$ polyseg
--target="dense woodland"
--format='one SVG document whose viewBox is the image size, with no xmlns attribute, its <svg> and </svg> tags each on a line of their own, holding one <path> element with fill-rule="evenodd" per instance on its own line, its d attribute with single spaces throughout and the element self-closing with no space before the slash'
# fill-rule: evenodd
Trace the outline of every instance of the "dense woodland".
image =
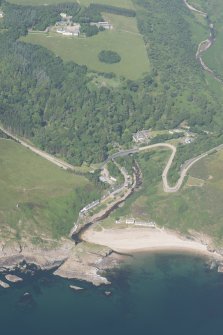
<svg viewBox="0 0 223 335">
<path fill-rule="evenodd" d="M 31 139 L 35 144 L 48 152 L 62 156 L 72 163 L 78 164 L 102 161 L 106 158 L 115 141 L 126 146 L 131 145 L 132 133 L 143 128 L 166 129 L 176 127 L 183 121 L 187 121 L 193 131 L 199 134 L 197 141 L 190 145 L 190 151 L 184 146 L 179 154 L 176 166 L 189 155 L 197 153 L 223 141 L 222 135 L 223 117 L 223 106 L 220 98 L 214 95 L 205 82 L 203 73 L 195 58 L 196 46 L 193 42 L 187 17 L 192 15 L 182 4 L 182 0 L 138 0 L 136 16 L 140 31 L 143 35 L 152 67 L 152 72 L 137 82 L 122 79 L 121 84 L 118 88 L 100 87 L 93 85 L 87 68 L 70 62 L 66 64 L 58 57 L 42 47 L 18 41 L 20 36 L 27 34 L 28 29 L 44 30 L 48 26 L 56 22 L 60 12 L 65 12 L 78 18 L 79 22 L 84 22 L 101 17 L 97 7 L 92 9 L 82 8 L 77 4 L 64 4 L 52 6 L 20 6 L 1 2 L 5 17 L 1 20 L 0 49 L 0 121 L 7 127 L 19 134 Z M 209 136 L 203 131 L 210 131 Z"/>
<path fill-rule="evenodd" d="M 5 16 L 2 25 L 7 28 L 14 33 L 15 29 L 20 34 L 25 34 L 27 29 L 30 28 L 38 30 L 44 30 L 50 25 L 54 24 L 61 19 L 60 14 L 63 11 L 69 12 L 71 15 L 79 17 L 80 10 L 80 6 L 77 4 L 71 4 L 67 3 L 61 5 L 37 6 L 23 6 L 7 3 L 3 3 L 3 8 Z"/>
</svg>

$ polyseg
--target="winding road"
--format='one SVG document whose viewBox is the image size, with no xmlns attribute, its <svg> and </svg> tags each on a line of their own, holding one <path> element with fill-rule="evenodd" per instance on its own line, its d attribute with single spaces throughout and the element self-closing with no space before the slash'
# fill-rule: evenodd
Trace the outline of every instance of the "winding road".
<svg viewBox="0 0 223 335">
<path fill-rule="evenodd" d="M 171 150 L 172 152 L 163 171 L 162 175 L 163 187 L 164 192 L 169 193 L 174 193 L 178 191 L 181 187 L 185 177 L 189 169 L 196 163 L 203 158 L 216 151 L 223 149 L 223 144 L 208 151 L 196 157 L 185 162 L 181 168 L 180 176 L 175 186 L 169 186 L 167 178 L 168 178 L 168 173 L 171 166 L 174 158 L 176 154 L 176 147 L 169 143 L 158 143 L 156 144 L 150 145 L 136 149 L 133 149 L 121 151 L 110 156 L 102 166 L 114 158 L 128 156 L 126 155 L 137 153 L 144 151 L 153 150 L 157 148 L 166 148 Z M 112 204 L 108 204 L 108 206 L 104 209 L 92 216 L 87 218 L 88 221 L 80 223 L 80 217 L 70 232 L 70 236 L 76 240 L 76 241 L 80 241 L 82 239 L 81 235 L 88 227 L 90 225 L 103 219 L 109 215 L 118 205 L 126 200 L 134 191 L 137 185 L 136 176 L 134 176 L 133 179 L 134 181 L 130 188 L 126 188 L 127 192 L 116 199 Z M 125 189 L 124 184 L 118 191 Z"/>
<path fill-rule="evenodd" d="M 223 144 L 220 145 L 204 153 L 185 162 L 181 168 L 180 175 L 180 176 L 177 182 L 174 186 L 170 186 L 168 182 L 168 173 L 171 167 L 173 161 L 175 157 L 177 150 L 175 146 L 169 143 L 158 143 L 156 144 L 150 145 L 142 147 L 121 151 L 114 154 L 109 157 L 104 164 L 109 161 L 116 158 L 125 156 L 145 151 L 152 150 L 158 148 L 166 148 L 171 150 L 172 152 L 170 157 L 164 169 L 162 174 L 163 188 L 164 192 L 169 193 L 171 193 L 178 192 L 181 187 L 185 177 L 186 177 L 188 170 L 196 163 L 203 158 L 216 151 L 219 151 L 223 149 Z"/>
<path fill-rule="evenodd" d="M 172 152 L 164 169 L 162 174 L 163 188 L 164 192 L 171 193 L 178 192 L 181 187 L 185 177 L 186 177 L 188 170 L 197 162 L 203 158 L 216 151 L 223 149 L 223 144 L 220 145 L 200 155 L 185 162 L 181 168 L 180 176 L 177 182 L 174 186 L 170 186 L 168 182 L 168 173 L 171 167 L 173 161 L 175 157 L 177 150 L 175 146 L 169 143 L 157 143 L 152 145 L 120 151 L 108 157 L 108 159 L 101 165 L 104 166 L 108 162 L 113 159 L 120 157 L 124 157 L 128 155 L 150 150 L 153 150 L 157 148 L 166 148 L 171 150 Z M 0 126 L 0 130 L 4 133 L 9 137 L 38 155 L 46 159 L 52 163 L 65 170 L 70 170 L 75 171 L 74 166 L 55 157 L 35 147 L 20 139 L 9 131 Z"/>
</svg>

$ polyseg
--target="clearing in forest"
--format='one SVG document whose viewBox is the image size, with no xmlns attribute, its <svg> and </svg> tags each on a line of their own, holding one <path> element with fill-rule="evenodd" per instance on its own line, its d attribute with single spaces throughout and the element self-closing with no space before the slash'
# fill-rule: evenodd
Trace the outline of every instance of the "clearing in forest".
<svg viewBox="0 0 223 335">
<path fill-rule="evenodd" d="M 149 72 L 150 66 L 145 45 L 142 36 L 139 34 L 135 18 L 105 13 L 104 16 L 113 25 L 113 29 L 100 32 L 96 35 L 91 37 L 74 37 L 62 36 L 53 32 L 46 33 L 42 32 L 38 33 L 36 32 L 30 33 L 25 37 L 21 39 L 27 43 L 39 44 L 47 48 L 63 59 L 65 61 L 73 61 L 81 65 L 86 65 L 91 70 L 95 70 L 101 72 L 112 72 L 119 76 L 123 76 L 129 79 L 135 80 L 141 78 L 144 74 Z M 119 63 L 111 64 L 106 64 L 99 61 L 98 56 L 99 52 L 103 50 L 111 50 L 116 52 L 121 56 L 121 60 Z"/>
</svg>

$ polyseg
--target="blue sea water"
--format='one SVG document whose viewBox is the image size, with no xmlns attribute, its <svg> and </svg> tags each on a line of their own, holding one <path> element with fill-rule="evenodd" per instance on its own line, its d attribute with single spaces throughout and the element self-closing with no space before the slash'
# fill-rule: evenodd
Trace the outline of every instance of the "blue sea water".
<svg viewBox="0 0 223 335">
<path fill-rule="evenodd" d="M 188 255 L 160 254 L 139 254 L 130 259 L 120 270 L 112 271 L 109 275 L 113 285 L 107 287 L 103 286 L 98 287 L 72 280 L 64 280 L 47 273 L 39 273 L 33 277 L 26 277 L 23 283 L 19 283 L 8 289 L 0 288 L 0 335 L 85 335 L 89 334 L 106 335 L 116 334 L 121 335 L 145 334 L 152 335 L 212 335 L 223 334 L 223 275 L 214 270 L 210 271 L 205 263 L 204 259 Z M 69 288 L 70 283 L 82 286 L 86 289 L 82 291 L 74 291 Z M 104 290 L 109 290 L 113 293 L 109 296 L 104 295 Z M 26 291 L 29 295 L 23 296 Z"/>
</svg>

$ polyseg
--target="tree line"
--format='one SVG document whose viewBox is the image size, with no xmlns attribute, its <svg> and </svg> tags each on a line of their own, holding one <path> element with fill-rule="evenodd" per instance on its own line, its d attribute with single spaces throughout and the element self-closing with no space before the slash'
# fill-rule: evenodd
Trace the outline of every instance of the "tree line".
<svg viewBox="0 0 223 335">
<path fill-rule="evenodd" d="M 123 8 L 115 6 L 102 4 L 97 4 L 93 3 L 95 4 L 90 4 L 89 8 L 92 9 L 98 10 L 100 12 L 106 12 L 118 15 L 126 16 L 130 17 L 134 17 L 136 16 L 136 12 L 134 10 L 130 9 Z"/>
</svg>

